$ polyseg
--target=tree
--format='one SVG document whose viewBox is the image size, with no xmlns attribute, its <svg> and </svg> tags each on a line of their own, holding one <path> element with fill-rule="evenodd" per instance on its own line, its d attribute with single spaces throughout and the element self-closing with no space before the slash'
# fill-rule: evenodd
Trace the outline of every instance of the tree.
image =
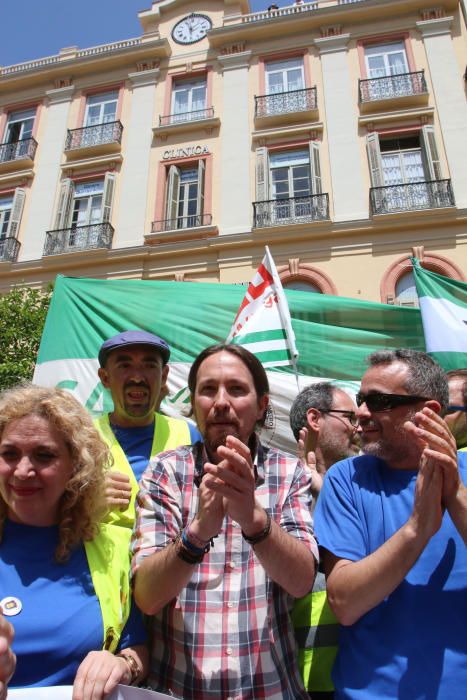
<svg viewBox="0 0 467 700">
<path fill-rule="evenodd" d="M 8 293 L 0 297 L 0 390 L 8 388 L 22 381 L 32 379 L 37 354 L 47 312 L 51 297 L 52 289 L 44 291 L 27 287 L 15 287 Z"/>
</svg>

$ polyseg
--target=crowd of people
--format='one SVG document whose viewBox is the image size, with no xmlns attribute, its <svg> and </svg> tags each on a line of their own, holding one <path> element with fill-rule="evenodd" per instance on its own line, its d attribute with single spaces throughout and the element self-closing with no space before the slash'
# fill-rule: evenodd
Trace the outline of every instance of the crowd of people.
<svg viewBox="0 0 467 700">
<path fill-rule="evenodd" d="M 94 420 L 67 391 L 23 384 L 0 395 L 0 700 L 6 697 L 7 688 L 73 685 L 73 700 L 103 700 L 120 684 L 145 686 L 183 700 L 343 700 L 390 699 L 461 700 L 467 686 L 467 590 L 467 369 L 445 373 L 427 354 L 410 350 L 382 351 L 371 354 L 355 400 L 331 382 L 315 382 L 297 394 L 290 411 L 290 426 L 297 443 L 296 456 L 262 444 L 259 435 L 270 403 L 268 377 L 259 359 L 237 344 L 210 346 L 197 355 L 188 375 L 193 420 L 169 418 L 158 410 L 167 390 L 170 350 L 165 340 L 144 331 L 129 330 L 106 340 L 99 351 L 99 379 L 112 394 L 113 412 Z"/>
</svg>

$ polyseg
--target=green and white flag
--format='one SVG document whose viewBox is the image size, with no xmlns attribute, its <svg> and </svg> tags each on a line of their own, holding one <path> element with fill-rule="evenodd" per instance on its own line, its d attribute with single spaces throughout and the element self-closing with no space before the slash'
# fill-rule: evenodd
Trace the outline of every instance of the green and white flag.
<svg viewBox="0 0 467 700">
<path fill-rule="evenodd" d="M 97 355 L 102 342 L 116 333 L 131 329 L 144 329 L 163 337 L 171 347 L 170 369 L 168 377 L 169 395 L 163 404 L 164 411 L 171 415 L 180 415 L 189 408 L 189 397 L 186 389 L 189 367 L 199 352 L 209 345 L 222 342 L 226 337 L 246 290 L 237 285 L 147 280 L 101 280 L 58 276 L 56 282 L 39 350 L 34 378 L 35 384 L 66 387 L 94 414 L 112 410 L 111 396 L 99 381 Z M 404 347 L 424 349 L 423 333 L 419 310 L 286 289 L 285 294 L 300 355 L 297 364 L 300 389 L 315 381 L 327 379 L 352 392 L 358 390 L 359 381 L 366 368 L 365 357 L 377 349 Z M 290 406 L 297 393 L 297 384 L 291 366 L 267 368 L 274 419 L 273 426 L 262 435 L 264 442 L 294 452 L 296 447 L 289 425 Z"/>
<path fill-rule="evenodd" d="M 298 354 L 288 306 L 276 267 L 267 245 L 266 252 L 262 262 L 249 285 L 246 293 L 226 341 L 242 345 L 255 355 L 261 362 L 265 368 L 292 365 L 296 368 L 296 362 Z"/>
<path fill-rule="evenodd" d="M 418 259 L 411 258 L 419 302 L 426 346 L 426 350 L 447 371 L 451 369 L 463 368 L 467 367 L 467 284 L 456 280 L 451 279 L 422 268 Z"/>
</svg>

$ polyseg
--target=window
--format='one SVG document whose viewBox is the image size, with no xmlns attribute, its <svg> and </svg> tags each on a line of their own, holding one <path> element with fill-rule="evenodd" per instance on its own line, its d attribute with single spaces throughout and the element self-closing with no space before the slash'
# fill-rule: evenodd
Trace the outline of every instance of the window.
<svg viewBox="0 0 467 700">
<path fill-rule="evenodd" d="M 174 82 L 172 90 L 171 119 L 171 123 L 206 118 L 207 86 L 206 75 L 195 79 L 181 80 Z"/>
<path fill-rule="evenodd" d="M 12 145 L 8 147 L 6 152 L 2 154 L 1 160 L 14 160 L 28 156 L 30 149 L 34 123 L 36 112 L 36 108 L 26 110 L 13 112 L 9 113 L 6 128 L 4 143 Z"/>
<path fill-rule="evenodd" d="M 326 195 L 318 196 L 322 193 L 319 153 L 319 143 L 311 142 L 308 148 L 290 149 L 282 151 L 273 151 L 269 153 L 265 147 L 257 149 L 257 201 L 255 205 L 255 226 L 278 224 L 303 220 L 305 221 L 319 219 L 328 218 Z"/>
<path fill-rule="evenodd" d="M 200 159 L 197 164 L 190 164 L 184 167 L 171 165 L 168 171 L 165 230 L 199 227 L 205 222 L 204 205 L 205 161 Z"/>
<path fill-rule="evenodd" d="M 413 307 L 418 307 L 419 305 L 414 276 L 412 270 L 402 275 L 397 282 L 395 287 L 396 299 L 396 304 L 400 306 Z"/>
<path fill-rule="evenodd" d="M 367 135 L 367 147 L 372 185 L 377 191 L 372 191 L 372 204 L 377 213 L 448 206 L 454 204 L 448 180 L 442 180 L 441 167 L 432 126 L 425 126 L 418 133 L 398 136 L 384 136 L 374 133 Z M 377 211 L 382 206 L 385 211 Z"/>
<path fill-rule="evenodd" d="M 93 126 L 113 122 L 116 120 L 118 97 L 118 90 L 96 95 L 88 96 L 86 102 L 86 108 L 84 120 L 84 126 Z"/>
<path fill-rule="evenodd" d="M 69 245 L 75 245 L 80 228 L 87 229 L 80 232 L 86 237 L 93 229 L 96 236 L 102 224 L 107 223 L 110 219 L 115 178 L 114 173 L 107 173 L 105 177 L 90 181 L 76 183 L 71 180 L 66 180 L 62 182 L 55 225 L 55 229 L 71 229 Z"/>
<path fill-rule="evenodd" d="M 267 94 L 274 94 L 294 91 L 303 89 L 305 87 L 304 78 L 303 61 L 302 57 L 279 61 L 273 61 L 266 63 L 266 90 Z"/>
<path fill-rule="evenodd" d="M 315 285 L 311 283 L 302 281 L 295 281 L 293 282 L 284 283 L 283 286 L 284 288 L 298 291 L 303 291 L 311 293 L 317 293 L 321 294 L 322 290 Z"/>
<path fill-rule="evenodd" d="M 397 75 L 410 72 L 407 60 L 404 42 L 401 41 L 382 45 L 369 46 L 365 47 L 365 60 L 367 71 L 367 76 L 369 79 Z"/>
<path fill-rule="evenodd" d="M 0 196 L 0 260 L 16 260 L 17 252 L 19 245 L 15 240 L 8 240 L 17 238 L 25 197 L 25 191 L 21 188 L 16 188 L 14 193 L 2 196 Z"/>
</svg>

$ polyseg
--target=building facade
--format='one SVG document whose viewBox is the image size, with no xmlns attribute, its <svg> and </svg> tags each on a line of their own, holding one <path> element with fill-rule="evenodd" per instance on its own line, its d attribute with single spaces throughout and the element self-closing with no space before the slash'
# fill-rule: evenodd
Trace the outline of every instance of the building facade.
<svg viewBox="0 0 467 700">
<path fill-rule="evenodd" d="M 413 304 L 414 292 L 408 257 L 414 253 L 426 268 L 464 281 L 467 256 L 467 170 L 466 37 L 465 6 L 457 0 L 441 0 L 433 8 L 424 0 L 321 0 L 251 13 L 247 0 L 164 0 L 139 13 L 141 37 L 88 49 L 64 48 L 58 55 L 0 69 L 0 294 L 16 284 L 44 286 L 58 275 L 247 283 L 269 245 L 285 286 L 385 303 Z"/>
</svg>

